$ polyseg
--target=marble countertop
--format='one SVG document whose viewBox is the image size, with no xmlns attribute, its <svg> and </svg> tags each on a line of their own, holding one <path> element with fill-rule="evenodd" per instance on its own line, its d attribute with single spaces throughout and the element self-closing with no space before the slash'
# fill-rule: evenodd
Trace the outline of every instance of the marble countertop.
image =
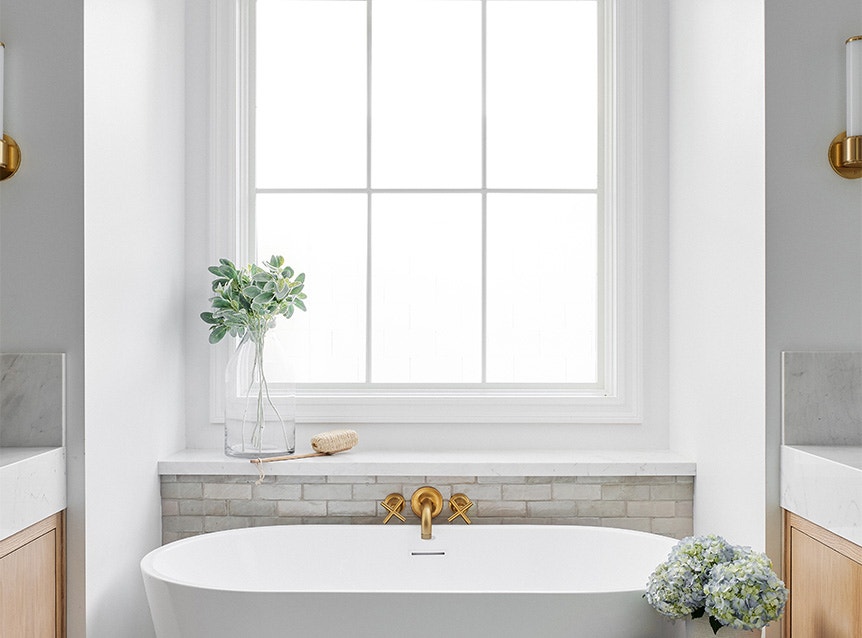
<svg viewBox="0 0 862 638">
<path fill-rule="evenodd" d="M 329 456 L 268 463 L 264 469 L 268 475 L 355 475 L 492 476 L 683 476 L 695 474 L 695 464 L 691 459 L 667 450 L 591 451 L 565 451 L 553 450 L 420 452 L 410 451 L 380 451 L 355 449 Z M 221 450 L 192 450 L 181 451 L 159 462 L 159 474 L 240 475 L 257 475 L 257 466 L 244 459 L 227 458 Z M 298 449 L 297 454 L 311 451 Z"/>
<path fill-rule="evenodd" d="M 862 545 L 862 446 L 849 445 L 835 446 L 813 445 L 783 445 L 781 449 L 781 506 L 786 509 L 858 545 Z"/>
<path fill-rule="evenodd" d="M 0 452 L 0 541 L 49 516 L 64 509 L 66 505 L 66 474 L 65 447 L 1 447 Z"/>
</svg>

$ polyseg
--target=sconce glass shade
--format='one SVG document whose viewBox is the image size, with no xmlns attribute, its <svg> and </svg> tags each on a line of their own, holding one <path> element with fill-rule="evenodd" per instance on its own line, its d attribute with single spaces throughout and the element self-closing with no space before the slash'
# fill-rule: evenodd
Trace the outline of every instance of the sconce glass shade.
<svg viewBox="0 0 862 638">
<path fill-rule="evenodd" d="M 12 176 L 18 169 L 20 165 L 21 157 L 20 149 L 14 139 L 3 133 L 4 127 L 4 114 L 3 110 L 4 94 L 5 45 L 0 41 L 0 181 L 4 180 Z"/>
<path fill-rule="evenodd" d="M 0 41 L 0 136 L 4 131 L 4 96 L 5 76 L 4 72 L 5 64 L 5 45 Z"/>
<path fill-rule="evenodd" d="M 846 41 L 846 114 L 847 120 L 846 131 L 847 137 L 862 136 L 862 36 L 855 36 Z"/>
</svg>

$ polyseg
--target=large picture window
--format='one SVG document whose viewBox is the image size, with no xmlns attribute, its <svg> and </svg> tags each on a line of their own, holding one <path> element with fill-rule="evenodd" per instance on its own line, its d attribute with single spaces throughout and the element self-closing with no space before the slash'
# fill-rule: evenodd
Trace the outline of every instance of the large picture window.
<svg viewBox="0 0 862 638">
<path fill-rule="evenodd" d="M 256 262 L 281 253 L 296 270 L 306 272 L 308 310 L 277 327 L 302 398 L 322 420 L 543 420 L 593 420 L 600 411 L 616 422 L 637 418 L 632 403 L 636 346 L 629 297 L 635 292 L 627 250 L 633 232 L 624 226 L 613 151 L 616 132 L 617 3 L 610 0 L 237 0 L 235 66 L 222 82 L 236 88 L 238 253 Z"/>
</svg>

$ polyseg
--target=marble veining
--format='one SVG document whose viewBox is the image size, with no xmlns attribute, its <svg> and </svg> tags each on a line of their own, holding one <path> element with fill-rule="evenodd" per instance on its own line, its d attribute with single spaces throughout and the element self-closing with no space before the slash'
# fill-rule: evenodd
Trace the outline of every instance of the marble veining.
<svg viewBox="0 0 862 638">
<path fill-rule="evenodd" d="M 64 418 L 65 414 L 64 377 L 64 354 L 0 354 L 0 447 L 54 447 L 64 445 Z"/>
<path fill-rule="evenodd" d="M 784 352 L 783 357 L 783 442 L 787 445 L 862 445 L 862 352 Z"/>
</svg>

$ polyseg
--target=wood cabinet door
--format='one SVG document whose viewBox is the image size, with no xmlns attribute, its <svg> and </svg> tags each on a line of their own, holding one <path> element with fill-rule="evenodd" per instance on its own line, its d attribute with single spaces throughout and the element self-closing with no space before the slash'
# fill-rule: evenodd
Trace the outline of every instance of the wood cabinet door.
<svg viewBox="0 0 862 638">
<path fill-rule="evenodd" d="M 789 571 L 788 585 L 790 589 L 789 638 L 862 638 L 862 548 L 803 519 L 789 514 L 785 541 L 789 546 L 789 564 L 784 567 Z"/>
<path fill-rule="evenodd" d="M 55 586 L 55 554 L 56 530 L 51 530 L 0 559 L 0 624 L 4 634 L 29 638 L 54 638 L 56 629 L 55 608 L 56 593 Z"/>
<path fill-rule="evenodd" d="M 65 576 L 64 515 L 60 512 L 0 542 L 0 638 L 65 638 Z"/>
</svg>

